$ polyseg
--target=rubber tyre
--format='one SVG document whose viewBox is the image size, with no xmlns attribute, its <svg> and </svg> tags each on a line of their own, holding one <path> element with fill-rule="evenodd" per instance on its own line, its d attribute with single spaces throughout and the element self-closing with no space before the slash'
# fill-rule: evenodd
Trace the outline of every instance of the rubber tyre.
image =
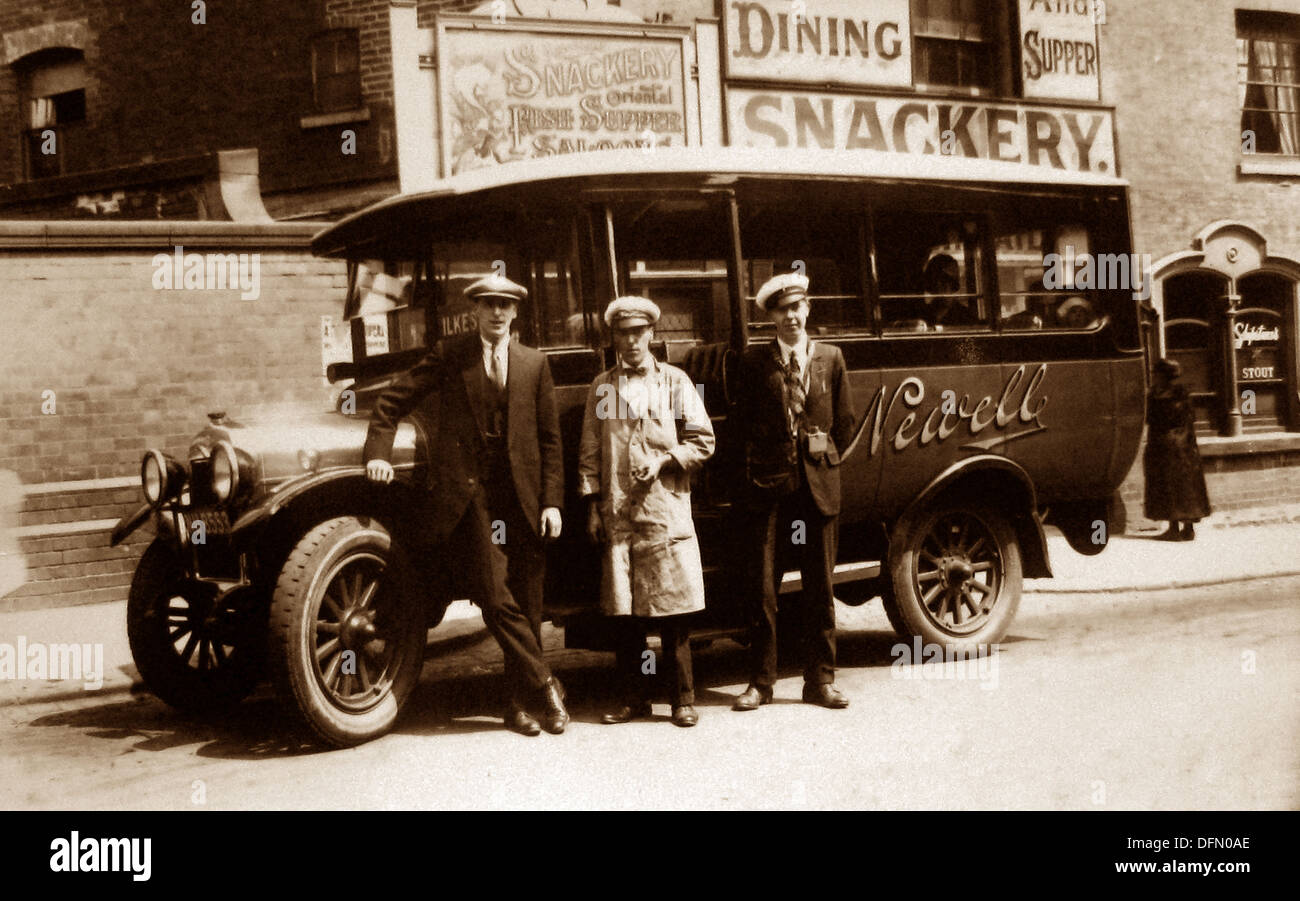
<svg viewBox="0 0 1300 901">
<path fill-rule="evenodd" d="M 135 571 L 128 595 L 127 618 L 128 640 L 135 664 L 147 688 L 170 706 L 188 712 L 202 712 L 231 707 L 248 695 L 262 679 L 265 669 L 265 608 L 250 588 L 231 593 L 218 604 L 219 592 L 214 584 L 189 579 L 169 544 L 159 538 L 148 546 Z"/>
<path fill-rule="evenodd" d="M 270 609 L 271 673 L 276 690 L 299 726 L 329 745 L 349 748 L 388 733 L 418 681 L 423 661 L 426 633 L 424 611 L 418 603 L 407 559 L 378 521 L 341 516 L 319 524 L 301 538 L 290 553 L 277 580 Z M 347 672 L 346 651 L 352 651 L 351 674 Z M 367 617 L 371 618 L 369 635 L 361 631 Z"/>
<path fill-rule="evenodd" d="M 900 522 L 890 540 L 889 567 L 892 589 L 881 596 L 888 619 L 900 638 L 909 640 L 918 635 L 924 644 L 936 644 L 973 655 L 1002 639 L 1015 617 L 1023 587 L 1022 558 L 1015 532 L 1002 510 L 973 504 L 938 505 Z M 963 567 L 973 565 L 979 571 L 967 574 Z M 934 594 L 927 607 L 925 594 Z M 952 575 L 945 578 L 945 565 Z M 984 588 L 971 587 L 975 581 Z"/>
</svg>

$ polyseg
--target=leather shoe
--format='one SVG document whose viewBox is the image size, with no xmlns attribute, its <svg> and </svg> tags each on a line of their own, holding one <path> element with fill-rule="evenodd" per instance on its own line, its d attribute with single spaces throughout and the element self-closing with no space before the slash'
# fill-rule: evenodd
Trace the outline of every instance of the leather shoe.
<svg viewBox="0 0 1300 901">
<path fill-rule="evenodd" d="M 541 726 L 535 718 L 516 702 L 512 701 L 505 717 L 505 725 L 512 731 L 527 736 L 538 736 L 541 731 Z"/>
<path fill-rule="evenodd" d="M 771 703 L 773 698 L 773 688 L 752 684 L 733 702 L 732 710 L 743 711 L 754 710 L 762 705 Z"/>
<path fill-rule="evenodd" d="M 671 720 L 674 725 L 681 727 L 690 727 L 697 724 L 699 717 L 692 705 L 683 705 L 673 707 Z"/>
<path fill-rule="evenodd" d="M 652 710 L 650 702 L 643 700 L 630 703 L 626 703 L 602 715 L 601 720 L 602 724 L 622 724 L 638 718 L 645 718 L 651 716 Z"/>
<path fill-rule="evenodd" d="M 1184 541 L 1193 541 L 1195 538 L 1195 533 L 1193 523 L 1187 522 L 1182 525 L 1179 537 L 1179 540 Z"/>
<path fill-rule="evenodd" d="M 1172 522 L 1166 530 L 1155 537 L 1155 540 L 1166 541 L 1179 541 L 1183 540 L 1182 535 L 1182 531 L 1177 523 Z"/>
<path fill-rule="evenodd" d="M 832 709 L 841 709 L 849 706 L 849 699 L 831 683 L 815 684 L 805 683 L 802 694 L 802 700 L 807 703 L 815 704 Z"/>
<path fill-rule="evenodd" d="M 541 725 L 548 732 L 552 734 L 561 734 L 569 722 L 570 717 L 565 707 L 562 688 L 554 677 L 550 677 L 544 687 L 544 713 Z"/>
</svg>

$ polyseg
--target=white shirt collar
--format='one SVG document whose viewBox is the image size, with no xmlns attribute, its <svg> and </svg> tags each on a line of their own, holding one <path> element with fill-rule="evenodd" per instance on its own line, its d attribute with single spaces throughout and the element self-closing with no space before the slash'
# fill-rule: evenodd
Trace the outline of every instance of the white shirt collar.
<svg viewBox="0 0 1300 901">
<path fill-rule="evenodd" d="M 783 365 L 787 364 L 791 353 L 794 353 L 799 361 L 801 369 L 806 370 L 811 351 L 812 343 L 810 338 L 805 334 L 799 345 L 795 346 L 787 345 L 778 335 L 777 340 L 780 352 L 780 358 Z"/>
<path fill-rule="evenodd" d="M 510 333 L 508 333 L 496 343 L 492 343 L 480 333 L 479 337 L 482 344 L 485 357 L 494 353 L 500 354 L 505 352 L 510 342 Z"/>
</svg>

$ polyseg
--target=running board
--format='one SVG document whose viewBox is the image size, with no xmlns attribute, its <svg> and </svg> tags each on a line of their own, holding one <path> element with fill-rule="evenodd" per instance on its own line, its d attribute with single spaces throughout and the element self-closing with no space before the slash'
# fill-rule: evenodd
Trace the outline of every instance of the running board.
<svg viewBox="0 0 1300 901">
<path fill-rule="evenodd" d="M 879 577 L 881 573 L 881 564 L 876 561 L 863 561 L 859 562 L 839 564 L 835 568 L 832 575 L 832 584 L 837 585 L 843 583 L 875 578 Z M 799 572 L 792 571 L 784 573 L 779 593 L 784 595 L 802 590 L 802 581 Z"/>
</svg>

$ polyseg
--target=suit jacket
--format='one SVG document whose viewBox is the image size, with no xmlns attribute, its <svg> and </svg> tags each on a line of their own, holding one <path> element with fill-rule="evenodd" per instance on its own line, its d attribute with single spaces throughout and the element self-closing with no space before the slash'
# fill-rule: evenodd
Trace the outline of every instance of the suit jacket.
<svg viewBox="0 0 1300 901">
<path fill-rule="evenodd" d="M 483 475 L 482 462 L 486 455 L 486 406 L 482 380 L 483 348 L 477 332 L 441 341 L 424 359 L 381 394 L 374 406 L 362 458 L 389 460 L 399 421 L 425 402 L 437 404 L 436 433 L 431 439 L 428 485 L 437 535 L 444 538 L 461 518 Z M 561 437 L 552 378 L 545 355 L 512 339 L 508 347 L 507 392 L 507 447 L 513 486 L 522 508 L 535 533 L 540 534 L 540 510 L 546 507 L 562 507 L 564 497 Z"/>
<path fill-rule="evenodd" d="M 826 516 L 837 515 L 840 509 L 840 451 L 852 441 L 856 417 L 842 352 L 833 345 L 813 341 L 803 423 L 804 430 L 818 428 L 829 435 L 827 452 L 813 457 L 791 427 L 785 400 L 784 371 L 776 340 L 749 348 L 743 357 L 737 407 L 737 424 L 744 441 L 746 477 L 752 500 L 761 501 L 794 490 L 800 468 L 819 510 Z"/>
</svg>

